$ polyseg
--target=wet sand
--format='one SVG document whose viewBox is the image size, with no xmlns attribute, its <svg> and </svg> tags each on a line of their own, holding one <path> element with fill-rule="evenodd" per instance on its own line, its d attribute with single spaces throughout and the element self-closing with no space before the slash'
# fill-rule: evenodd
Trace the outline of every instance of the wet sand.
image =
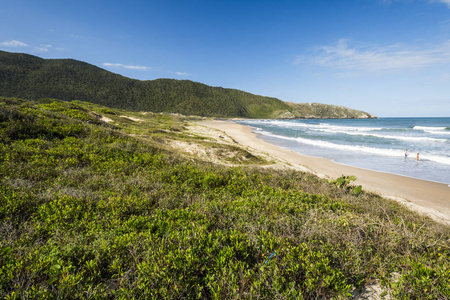
<svg viewBox="0 0 450 300">
<path fill-rule="evenodd" d="M 428 215 L 439 221 L 450 224 L 450 187 L 445 184 L 422 180 L 393 174 L 368 170 L 336 163 L 324 158 L 314 157 L 300 154 L 269 143 L 261 139 L 247 126 L 228 121 L 203 121 L 198 124 L 222 131 L 233 139 L 242 146 L 249 147 L 272 156 L 283 160 L 291 164 L 303 166 L 320 177 L 331 179 L 335 179 L 343 175 L 354 175 L 358 178 L 353 184 L 362 185 L 364 190 L 371 191 L 403 203 L 410 208 Z"/>
</svg>

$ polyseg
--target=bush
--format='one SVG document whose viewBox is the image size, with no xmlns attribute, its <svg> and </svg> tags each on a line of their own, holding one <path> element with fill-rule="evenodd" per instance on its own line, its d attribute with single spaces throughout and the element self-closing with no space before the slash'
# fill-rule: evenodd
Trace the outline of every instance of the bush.
<svg viewBox="0 0 450 300">
<path fill-rule="evenodd" d="M 286 298 L 292 299 L 345 298 L 353 288 L 362 289 L 366 283 L 379 279 L 392 296 L 399 298 L 423 298 L 444 299 L 450 297 L 450 271 L 449 227 L 435 223 L 410 211 L 395 203 L 353 188 L 348 191 L 349 182 L 330 184 L 306 173 L 234 167 L 221 167 L 183 158 L 162 148 L 157 148 L 149 144 L 151 139 L 135 138 L 107 125 L 90 123 L 61 111 L 66 109 L 65 104 L 21 101 L 16 99 L 1 99 L 1 137 L 0 148 L 0 297 L 8 299 L 19 298 L 148 298 L 174 299 L 187 298 L 259 298 L 263 299 Z M 391 280 L 392 274 L 401 274 L 397 281 Z M 68 106 L 82 113 L 84 107 Z"/>
</svg>

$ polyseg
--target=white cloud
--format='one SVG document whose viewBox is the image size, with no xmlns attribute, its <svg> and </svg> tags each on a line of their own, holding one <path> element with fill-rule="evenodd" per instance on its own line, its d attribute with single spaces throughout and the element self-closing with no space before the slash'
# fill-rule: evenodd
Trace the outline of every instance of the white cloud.
<svg viewBox="0 0 450 300">
<path fill-rule="evenodd" d="M 126 65 L 118 63 L 103 63 L 103 66 L 109 67 L 120 68 L 130 69 L 137 70 L 147 70 L 151 69 L 150 67 L 140 66 Z"/>
<path fill-rule="evenodd" d="M 0 44 L 1 46 L 10 47 L 15 47 L 13 48 L 21 47 L 25 47 L 29 46 L 25 43 L 21 42 L 17 40 L 12 40 L 10 41 L 6 41 Z"/>
<path fill-rule="evenodd" d="M 186 76 L 191 75 L 189 73 L 181 72 L 175 72 L 176 75 L 182 76 Z"/>
<path fill-rule="evenodd" d="M 48 52 L 54 47 L 51 45 L 40 45 L 39 47 L 35 47 L 33 51 L 33 52 L 44 53 Z"/>
<path fill-rule="evenodd" d="M 296 63 L 307 62 L 316 65 L 330 67 L 342 70 L 362 71 L 378 73 L 397 71 L 408 69 L 415 69 L 422 68 L 441 63 L 446 63 L 450 62 L 450 41 L 440 45 L 416 47 L 401 44 L 397 44 L 385 46 L 367 46 L 363 45 L 349 46 L 349 41 L 344 39 L 340 39 L 337 44 L 329 46 L 321 46 L 315 48 L 312 55 L 307 57 L 303 56 L 297 58 Z"/>
<path fill-rule="evenodd" d="M 450 0 L 422 0 L 419 2 L 424 2 L 429 4 L 436 3 L 441 3 L 446 4 L 450 9 Z M 385 5 L 389 5 L 393 3 L 394 2 L 403 2 L 410 3 L 415 1 L 409 0 L 381 0 L 381 3 Z"/>
<path fill-rule="evenodd" d="M 442 3 L 447 4 L 447 5 L 450 9 L 450 0 L 438 0 Z"/>
<path fill-rule="evenodd" d="M 7 41 L 0 43 L 0 46 L 17 48 L 20 47 L 29 47 L 30 51 L 34 53 L 46 53 L 51 51 L 52 50 L 60 51 L 64 51 L 67 49 L 60 47 L 53 47 L 53 45 L 46 44 L 42 44 L 39 46 L 31 46 L 23 42 L 16 40 L 10 40 L 12 41 Z"/>
</svg>

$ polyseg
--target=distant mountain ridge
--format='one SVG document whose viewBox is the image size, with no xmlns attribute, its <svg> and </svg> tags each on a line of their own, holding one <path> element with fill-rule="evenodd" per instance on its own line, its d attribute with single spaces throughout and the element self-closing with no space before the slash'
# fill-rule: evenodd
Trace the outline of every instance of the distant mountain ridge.
<svg viewBox="0 0 450 300">
<path fill-rule="evenodd" d="M 161 79 L 142 81 L 125 77 L 84 62 L 71 59 L 45 59 L 26 54 L 0 51 L 0 96 L 11 97 L 18 97 L 33 100 L 41 98 L 54 98 L 68 101 L 75 100 L 80 100 L 112 107 L 140 111 L 162 112 L 225 118 L 375 118 L 371 114 L 342 107 L 322 104 L 305 104 L 287 103 L 275 98 L 255 95 L 240 90 L 209 86 L 204 84 L 187 80 Z"/>
</svg>

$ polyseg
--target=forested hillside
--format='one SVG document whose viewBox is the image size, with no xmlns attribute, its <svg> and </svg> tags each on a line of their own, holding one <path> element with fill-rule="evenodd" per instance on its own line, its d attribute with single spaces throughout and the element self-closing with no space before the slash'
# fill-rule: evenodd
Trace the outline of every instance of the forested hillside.
<svg viewBox="0 0 450 300">
<path fill-rule="evenodd" d="M 355 116 L 372 117 L 367 113 L 356 111 L 352 114 L 345 115 L 339 114 L 320 114 L 320 112 L 334 110 L 332 106 L 320 104 L 325 109 L 317 110 L 315 115 L 305 114 L 298 108 L 278 99 L 250 94 L 239 90 L 208 86 L 204 84 L 187 80 L 161 79 L 146 81 L 130 79 L 83 62 L 70 59 L 45 59 L 25 54 L 11 53 L 0 51 L 0 96 L 13 97 L 19 97 L 36 100 L 42 98 L 54 98 L 67 101 L 80 100 L 103 105 L 110 107 L 141 111 L 177 113 L 191 115 L 217 117 L 262 118 L 307 118 L 351 117 Z"/>
<path fill-rule="evenodd" d="M 54 98 L 68 101 L 73 100 L 81 100 L 117 108 L 123 108 L 140 111 L 179 113 L 188 115 L 227 117 L 272 118 L 289 109 L 288 105 L 280 100 L 273 98 L 258 96 L 237 90 L 209 86 L 199 83 L 186 80 L 160 79 L 149 81 L 140 81 L 124 77 L 83 62 L 70 59 L 44 59 L 25 54 L 6 53 L 0 51 L 0 96 L 22 97 L 27 99 Z"/>
</svg>

